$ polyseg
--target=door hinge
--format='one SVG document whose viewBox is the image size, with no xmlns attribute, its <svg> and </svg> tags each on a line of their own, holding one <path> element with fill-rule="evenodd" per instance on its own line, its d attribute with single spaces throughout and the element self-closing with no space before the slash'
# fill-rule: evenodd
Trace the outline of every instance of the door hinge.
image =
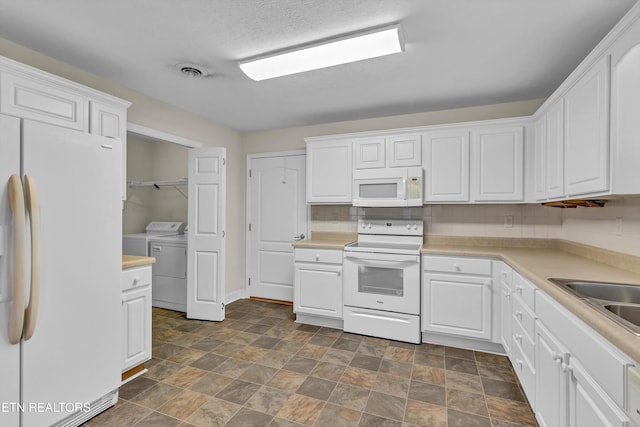
<svg viewBox="0 0 640 427">
<path fill-rule="evenodd" d="M 249 169 L 249 178 L 253 177 L 252 176 L 252 171 L 253 170 Z"/>
<path fill-rule="evenodd" d="M 248 227 L 248 229 L 251 233 L 252 230 L 252 227 L 251 222 Z"/>
<path fill-rule="evenodd" d="M 251 278 L 248 278 L 248 286 L 251 286 Z"/>
</svg>

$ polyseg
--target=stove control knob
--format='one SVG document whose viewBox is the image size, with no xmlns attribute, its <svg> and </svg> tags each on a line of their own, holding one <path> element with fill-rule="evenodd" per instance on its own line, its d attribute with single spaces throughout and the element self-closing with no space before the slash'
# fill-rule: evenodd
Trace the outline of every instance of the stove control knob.
<svg viewBox="0 0 640 427">
<path fill-rule="evenodd" d="M 408 223 L 406 227 L 408 231 L 409 230 L 411 229 L 411 225 L 409 224 Z"/>
<path fill-rule="evenodd" d="M 417 230 L 418 228 L 417 224 L 414 224 L 413 227 L 414 230 Z"/>
<path fill-rule="evenodd" d="M 361 227 L 364 229 L 366 228 L 366 224 L 364 223 L 363 222 Z"/>
<path fill-rule="evenodd" d="M 371 229 L 372 228 L 372 224 L 370 222 L 368 225 L 368 229 Z"/>
</svg>

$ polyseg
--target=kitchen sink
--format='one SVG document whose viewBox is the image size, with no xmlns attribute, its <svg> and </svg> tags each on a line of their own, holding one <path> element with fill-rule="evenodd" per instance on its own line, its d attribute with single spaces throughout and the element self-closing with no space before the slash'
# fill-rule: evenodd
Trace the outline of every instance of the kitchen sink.
<svg viewBox="0 0 640 427">
<path fill-rule="evenodd" d="M 636 326 L 640 326 L 640 305 L 632 305 L 612 304 L 608 304 L 603 307 L 609 311 Z"/>
<path fill-rule="evenodd" d="M 628 284 L 554 278 L 550 278 L 549 281 L 584 300 L 587 303 L 619 324 L 637 335 L 640 335 L 640 286 Z"/>
<path fill-rule="evenodd" d="M 549 281 L 566 288 L 580 296 L 621 303 L 640 304 L 640 286 L 634 285 L 614 283 L 589 281 L 584 281 L 561 279 L 552 279 Z"/>
</svg>

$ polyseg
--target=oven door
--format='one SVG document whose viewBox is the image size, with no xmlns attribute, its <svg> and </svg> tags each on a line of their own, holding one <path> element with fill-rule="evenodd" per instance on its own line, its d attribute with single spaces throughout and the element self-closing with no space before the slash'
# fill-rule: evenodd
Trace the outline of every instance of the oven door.
<svg viewBox="0 0 640 427">
<path fill-rule="evenodd" d="M 355 252 L 344 252 L 344 302 L 348 306 L 368 308 L 401 313 L 414 314 L 420 314 L 420 260 L 418 255 L 383 254 L 379 253 Z"/>
</svg>

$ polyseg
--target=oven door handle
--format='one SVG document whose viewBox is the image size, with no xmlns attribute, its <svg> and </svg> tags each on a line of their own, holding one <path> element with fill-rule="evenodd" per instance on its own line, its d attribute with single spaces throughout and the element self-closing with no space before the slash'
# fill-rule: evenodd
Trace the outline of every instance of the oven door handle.
<svg viewBox="0 0 640 427">
<path fill-rule="evenodd" d="M 373 266 L 386 265 L 384 266 L 419 263 L 419 256 L 393 254 L 361 253 L 344 253 L 344 259 L 352 259 L 355 263 L 372 265 Z"/>
</svg>

